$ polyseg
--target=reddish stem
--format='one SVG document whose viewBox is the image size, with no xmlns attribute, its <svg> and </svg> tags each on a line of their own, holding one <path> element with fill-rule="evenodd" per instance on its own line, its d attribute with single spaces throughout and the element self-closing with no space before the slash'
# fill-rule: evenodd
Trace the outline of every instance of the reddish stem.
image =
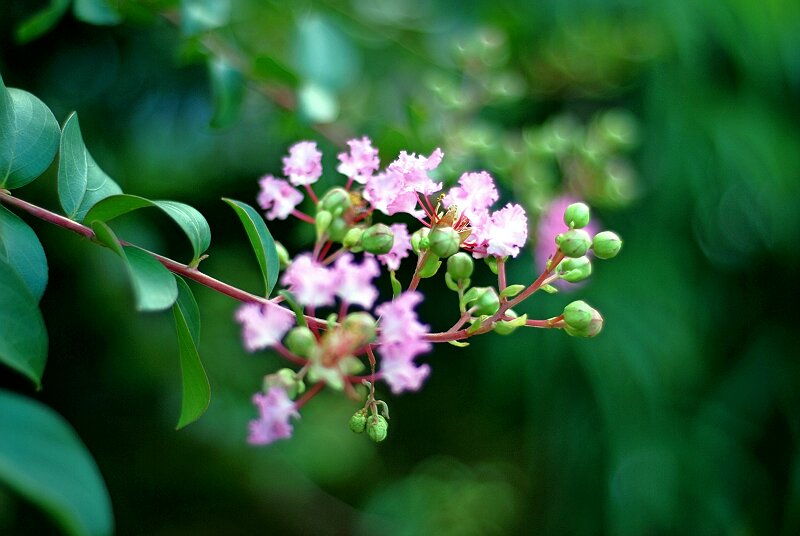
<svg viewBox="0 0 800 536">
<path fill-rule="evenodd" d="M 299 410 L 301 408 L 311 399 L 322 390 L 325 386 L 325 382 L 317 382 L 300 398 L 295 402 L 295 408 Z"/>
<path fill-rule="evenodd" d="M 505 259 L 506 258 L 502 257 L 497 258 L 498 279 L 498 283 L 499 291 L 502 292 L 504 291 L 507 285 L 506 276 L 506 270 Z"/>
<path fill-rule="evenodd" d="M 304 186 L 312 200 L 316 205 L 319 201 L 318 198 L 310 184 L 305 184 Z"/>
<path fill-rule="evenodd" d="M 273 349 L 282 357 L 291 362 L 302 366 L 306 365 L 308 361 L 305 359 L 293 353 L 287 348 L 279 342 L 273 345 Z"/>
<path fill-rule="evenodd" d="M 429 251 L 425 251 L 419 258 L 416 268 L 411 281 L 407 290 L 411 291 L 415 291 L 420 281 L 420 272 L 422 268 L 426 262 L 429 255 Z"/>
<path fill-rule="evenodd" d="M 291 213 L 294 216 L 303 221 L 307 223 L 314 224 L 315 224 L 315 219 L 309 215 L 303 212 L 296 209 L 293 209 Z"/>
</svg>

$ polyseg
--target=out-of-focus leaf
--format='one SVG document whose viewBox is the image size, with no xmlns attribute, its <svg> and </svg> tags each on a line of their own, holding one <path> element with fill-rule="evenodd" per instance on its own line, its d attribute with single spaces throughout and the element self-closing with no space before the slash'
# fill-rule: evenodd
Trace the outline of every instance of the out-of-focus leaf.
<svg viewBox="0 0 800 536">
<path fill-rule="evenodd" d="M 299 80 L 295 73 L 290 70 L 287 66 L 268 56 L 261 56 L 255 59 L 253 66 L 253 72 L 254 76 L 261 80 L 281 83 L 293 88 L 299 86 Z"/>
<path fill-rule="evenodd" d="M 210 402 L 210 386 L 197 349 L 199 344 L 200 322 L 200 316 L 199 309 L 190 288 L 182 278 L 175 276 L 178 288 L 178 298 L 172 308 L 175 320 L 178 338 L 182 378 L 182 400 L 180 417 L 176 428 L 180 429 L 198 419 L 206 410 Z"/>
<path fill-rule="evenodd" d="M 191 36 L 224 26 L 229 22 L 231 6 L 229 0 L 181 0 L 181 31 L 186 36 Z"/>
<path fill-rule="evenodd" d="M 295 64 L 298 72 L 304 80 L 332 92 L 339 91 L 358 78 L 359 68 L 358 52 L 349 39 L 340 29 L 325 18 L 317 15 L 304 17 L 298 26 L 298 31 L 295 41 Z"/>
<path fill-rule="evenodd" d="M 28 290 L 25 283 L 8 263 L 0 258 L 0 362 L 16 370 L 31 379 L 39 387 L 47 356 L 48 343 L 46 330 L 36 299 Z"/>
<path fill-rule="evenodd" d="M 109 196 L 122 193 L 120 187 L 103 171 L 98 166 L 84 144 L 80 130 L 77 114 L 73 112 L 66 121 L 62 130 L 58 171 L 58 192 L 61 205 L 68 217 L 77 221 L 83 221 L 84 216 L 95 203 Z"/>
<path fill-rule="evenodd" d="M 84 217 L 85 222 L 101 221 L 106 222 L 119 216 L 144 207 L 155 207 L 160 209 L 176 222 L 190 240 L 194 252 L 193 263 L 208 249 L 210 242 L 210 229 L 208 223 L 199 211 L 188 205 L 172 201 L 156 200 L 150 200 L 142 197 L 126 194 L 120 194 L 108 197 L 100 201 L 89 210 Z"/>
<path fill-rule="evenodd" d="M 77 536 L 100 536 L 112 534 L 114 522 L 109 495 L 99 471 L 91 455 L 70 425 L 59 415 L 43 404 L 0 389 L 0 479 L 12 489 L 46 511 L 66 533 Z"/>
<path fill-rule="evenodd" d="M 48 266 L 44 251 L 34 231 L 22 220 L 0 204 L 0 260 L 4 260 L 20 277 L 25 283 L 28 289 L 38 302 L 44 293 L 48 278 Z"/>
<path fill-rule="evenodd" d="M 74 0 L 73 9 L 76 18 L 84 22 L 97 25 L 114 25 L 119 23 L 123 20 L 120 14 L 111 4 L 111 2 L 104 0 Z"/>
<path fill-rule="evenodd" d="M 299 110 L 303 116 L 312 122 L 319 123 L 328 123 L 334 121 L 337 117 L 339 113 L 339 106 L 336 97 L 333 93 L 322 87 L 314 84 L 307 84 L 300 89 L 299 96 Z"/>
<path fill-rule="evenodd" d="M 57 24 L 69 7 L 70 0 L 51 0 L 50 4 L 19 24 L 15 31 L 15 38 L 18 43 L 26 43 L 44 34 Z"/>
<path fill-rule="evenodd" d="M 172 274 L 151 255 L 143 250 L 134 246 L 121 246 L 113 232 L 104 222 L 95 220 L 91 225 L 99 241 L 106 245 L 121 257 L 125 263 L 130 277 L 134 292 L 137 311 L 157 311 L 166 309 L 173 305 L 178 296 L 177 284 Z"/>
<path fill-rule="evenodd" d="M 257 211 L 247 204 L 231 199 L 222 199 L 233 208 L 243 225 L 256 255 L 261 270 L 265 285 L 265 297 L 269 297 L 276 283 L 280 266 L 275 242 L 264 221 Z"/>
<path fill-rule="evenodd" d="M 208 63 L 211 86 L 214 103 L 214 112 L 210 124 L 214 128 L 224 128 L 234 123 L 238 118 L 241 110 L 244 94 L 244 81 L 241 73 L 220 57 L 213 57 Z"/>
<path fill-rule="evenodd" d="M 30 93 L 17 89 L 7 89 L 0 77 L 0 187 L 10 189 L 21 187 L 31 182 L 45 171 L 52 161 L 58 147 L 59 128 L 54 116 L 46 105 Z"/>
</svg>

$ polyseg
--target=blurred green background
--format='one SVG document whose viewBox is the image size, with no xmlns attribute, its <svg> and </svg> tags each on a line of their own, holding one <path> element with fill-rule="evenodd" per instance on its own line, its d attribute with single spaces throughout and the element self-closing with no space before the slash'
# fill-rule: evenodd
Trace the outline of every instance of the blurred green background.
<svg viewBox="0 0 800 536">
<path fill-rule="evenodd" d="M 325 180 L 334 185 L 337 145 L 351 133 L 372 135 L 385 166 L 402 149 L 425 153 L 440 145 L 446 153 L 442 178 L 453 182 L 463 170 L 487 169 L 502 183 L 504 199 L 518 199 L 530 211 L 532 228 L 549 199 L 566 192 L 588 199 L 602 223 L 626 239 L 621 257 L 597 265 L 591 283 L 570 294 L 536 296 L 525 309 L 535 318 L 551 317 L 578 295 L 602 311 L 607 324 L 598 339 L 578 340 L 545 330 L 479 337 L 466 349 L 438 348 L 424 359 L 434 370 L 422 391 L 394 398 L 384 390 L 393 417 L 388 441 L 377 446 L 346 428 L 356 403 L 325 392 L 304 408 L 293 439 L 260 449 L 245 445 L 247 421 L 256 415 L 249 397 L 281 362 L 272 354 L 247 355 L 240 345 L 232 300 L 195 286 L 203 321 L 201 352 L 212 384 L 212 404 L 202 420 L 175 433 L 180 391 L 177 348 L 170 314 L 135 315 L 122 267 L 110 252 L 25 216 L 43 240 L 52 277 L 42 305 L 52 348 L 40 394 L 8 370 L 0 370 L 0 385 L 41 400 L 67 418 L 94 455 L 110 491 L 119 534 L 793 534 L 800 534 L 800 369 L 795 310 L 800 228 L 800 3 L 790 0 L 637 1 L 633 0 L 260 2 L 121 2 L 125 22 L 111 26 L 85 25 L 68 12 L 49 32 L 23 43 L 14 37 L 19 25 L 46 3 L 0 0 L 0 70 L 7 86 L 27 89 L 48 104 L 60 121 L 77 109 L 86 143 L 100 165 L 129 193 L 192 203 L 208 218 L 214 239 L 204 271 L 256 292 L 259 275 L 237 220 L 218 198 L 228 196 L 254 203 L 259 175 L 280 172 L 280 158 L 296 139 L 315 139 L 324 150 Z M 121 236 L 181 259 L 189 252 L 171 224 L 153 214 L 122 221 Z M 0 487 L 0 534 L 41 534 L 57 530 L 39 511 Z M 458 317 L 455 299 L 438 278 L 424 282 L 423 317 L 438 329 Z M 54 169 L 16 194 L 51 209 L 57 207 Z M 270 225 L 292 253 L 303 247 L 307 234 L 294 223 Z M 536 276 L 532 255 L 526 252 L 509 266 L 511 282 L 528 282 Z"/>
</svg>

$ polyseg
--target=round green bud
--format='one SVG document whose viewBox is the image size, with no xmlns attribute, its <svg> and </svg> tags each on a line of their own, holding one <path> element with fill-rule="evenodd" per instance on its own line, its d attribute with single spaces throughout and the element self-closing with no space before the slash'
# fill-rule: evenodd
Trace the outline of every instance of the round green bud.
<svg viewBox="0 0 800 536">
<path fill-rule="evenodd" d="M 386 224 L 378 223 L 364 230 L 361 241 L 363 247 L 365 251 L 378 255 L 388 253 L 391 249 L 394 243 L 394 236 L 390 228 Z"/>
<path fill-rule="evenodd" d="M 593 337 L 601 332 L 603 325 L 603 319 L 599 312 L 582 301 L 576 301 L 568 305 L 564 311 L 564 320 L 565 324 L 564 329 L 569 335 L 577 337 Z"/>
<path fill-rule="evenodd" d="M 302 357 L 308 358 L 317 346 L 317 340 L 314 334 L 309 328 L 302 326 L 296 326 L 289 331 L 284 340 L 285 346 L 293 353 Z"/>
<path fill-rule="evenodd" d="M 420 278 L 428 278 L 434 276 L 438 271 L 442 263 L 436 255 L 429 253 L 426 259 L 424 264 L 420 270 L 419 273 Z"/>
<path fill-rule="evenodd" d="M 349 250 L 355 252 L 359 252 L 363 250 L 361 243 L 362 236 L 364 232 L 364 229 L 359 227 L 354 227 L 349 229 L 343 238 L 342 242 L 344 247 Z"/>
<path fill-rule="evenodd" d="M 601 259 L 609 259 L 615 257 L 619 252 L 621 248 L 622 242 L 618 235 L 610 231 L 604 231 L 595 235 L 592 244 L 592 248 L 596 256 Z"/>
<path fill-rule="evenodd" d="M 430 229 L 426 227 L 422 227 L 416 231 L 412 234 L 410 240 L 412 248 L 415 254 L 419 255 L 421 250 L 427 249 L 429 245 L 427 238 L 430 231 Z M 422 240 L 425 239 L 425 243 L 423 245 Z"/>
<path fill-rule="evenodd" d="M 388 422 L 383 416 L 375 415 L 368 419 L 366 427 L 370 439 L 377 443 L 385 440 L 388 434 Z"/>
<path fill-rule="evenodd" d="M 587 279 L 592 274 L 592 265 L 590 259 L 586 256 L 581 256 L 583 257 L 565 259 L 559 266 L 562 272 L 561 279 L 569 282 L 574 283 Z"/>
<path fill-rule="evenodd" d="M 333 188 L 324 195 L 318 206 L 318 210 L 325 210 L 330 212 L 335 217 L 341 216 L 352 204 L 350 196 L 348 192 L 342 188 Z"/>
<path fill-rule="evenodd" d="M 288 252 L 281 242 L 275 241 L 275 246 L 279 261 L 280 267 L 281 269 L 285 269 L 290 264 L 290 258 Z"/>
<path fill-rule="evenodd" d="M 351 430 L 356 433 L 362 433 L 365 431 L 367 422 L 367 410 L 363 408 L 354 413 L 350 419 L 349 424 Z"/>
<path fill-rule="evenodd" d="M 479 315 L 493 315 L 498 311 L 500 303 L 499 296 L 493 287 L 478 287 L 474 289 L 476 297 L 469 302 L 476 307 L 474 314 Z"/>
<path fill-rule="evenodd" d="M 429 245 L 431 252 L 441 258 L 449 257 L 458 252 L 461 242 L 461 238 L 458 232 L 451 227 L 436 227 L 428 234 Z"/>
<path fill-rule="evenodd" d="M 580 229 L 588 225 L 590 218 L 590 209 L 586 204 L 578 202 L 569 205 L 564 212 L 564 222 L 568 227 Z"/>
<path fill-rule="evenodd" d="M 339 217 L 335 217 L 330 224 L 328 231 L 329 239 L 335 242 L 341 243 L 349 230 L 349 226 L 343 218 Z"/>
<path fill-rule="evenodd" d="M 332 213 L 324 210 L 319 210 L 315 218 L 315 225 L 318 238 L 323 235 L 328 229 L 333 219 Z"/>
<path fill-rule="evenodd" d="M 376 322 L 372 315 L 363 311 L 347 314 L 342 324 L 343 329 L 348 332 L 357 336 L 359 346 L 371 342 L 376 337 Z"/>
<path fill-rule="evenodd" d="M 556 236 L 556 243 L 565 256 L 575 258 L 584 256 L 592 244 L 591 238 L 587 232 L 581 229 L 572 229 Z"/>
<path fill-rule="evenodd" d="M 451 278 L 456 281 L 467 279 L 473 274 L 474 264 L 472 257 L 467 252 L 458 252 L 447 259 L 447 271 Z"/>
<path fill-rule="evenodd" d="M 302 380 L 299 380 L 296 373 L 292 370 L 287 368 L 283 368 L 274 373 L 264 377 L 263 386 L 264 393 L 272 387 L 279 387 L 284 389 L 290 398 L 294 398 L 305 391 L 305 385 Z"/>
</svg>

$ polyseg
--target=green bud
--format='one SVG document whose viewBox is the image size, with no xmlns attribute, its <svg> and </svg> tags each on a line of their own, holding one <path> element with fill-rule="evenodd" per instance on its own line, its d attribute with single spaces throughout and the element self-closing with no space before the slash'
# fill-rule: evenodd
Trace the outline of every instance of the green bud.
<svg viewBox="0 0 800 536">
<path fill-rule="evenodd" d="M 569 205 L 564 212 L 564 222 L 568 227 L 580 229 L 588 225 L 590 218 L 590 209 L 586 204 L 578 202 Z"/>
<path fill-rule="evenodd" d="M 458 252 L 447 259 L 447 272 L 455 281 L 468 279 L 473 272 L 474 264 L 472 256 L 465 252 Z"/>
<path fill-rule="evenodd" d="M 275 240 L 275 245 L 277 254 L 279 259 L 280 269 L 284 269 L 288 266 L 290 262 L 290 258 L 288 252 L 284 246 L 279 242 Z"/>
<path fill-rule="evenodd" d="M 592 248 L 596 256 L 601 259 L 609 259 L 615 257 L 619 252 L 621 248 L 622 242 L 618 235 L 610 231 L 604 231 L 595 235 L 594 239 L 592 243 Z"/>
<path fill-rule="evenodd" d="M 342 324 L 344 330 L 350 333 L 358 336 L 357 346 L 361 346 L 370 342 L 376 337 L 376 322 L 372 315 L 363 311 L 359 311 L 347 315 Z"/>
<path fill-rule="evenodd" d="M 354 227 L 349 229 L 343 238 L 342 242 L 344 247 L 349 250 L 357 253 L 363 250 L 361 243 L 362 236 L 364 232 L 364 229 L 359 227 Z"/>
<path fill-rule="evenodd" d="M 429 245 L 431 252 L 441 258 L 449 257 L 458 252 L 461 242 L 461 238 L 458 232 L 451 227 L 435 227 L 428 236 Z"/>
<path fill-rule="evenodd" d="M 573 283 L 587 279 L 592 274 L 592 267 L 590 259 L 586 256 L 581 256 L 583 257 L 565 259 L 559 266 L 562 272 L 561 279 Z"/>
<path fill-rule="evenodd" d="M 426 259 L 424 264 L 420 270 L 419 273 L 420 278 L 428 278 L 434 276 L 438 271 L 442 263 L 438 257 L 431 253 L 429 253 Z"/>
<path fill-rule="evenodd" d="M 375 415 L 368 419 L 366 427 L 370 439 L 377 443 L 385 440 L 388 434 L 388 422 L 383 416 Z"/>
<path fill-rule="evenodd" d="M 342 242 L 347 233 L 349 229 L 349 225 L 347 223 L 343 218 L 339 217 L 335 217 L 332 221 L 328 229 L 329 239 L 335 242 Z"/>
<path fill-rule="evenodd" d="M 412 234 L 410 240 L 412 248 L 415 254 L 419 255 L 421 250 L 427 249 L 429 244 L 427 240 L 427 237 L 430 231 L 430 229 L 426 227 L 422 227 L 416 231 Z M 421 242 L 423 238 L 426 239 L 424 246 Z"/>
<path fill-rule="evenodd" d="M 341 216 L 351 205 L 351 199 L 349 193 L 342 188 L 333 188 L 324 195 L 319 204 L 317 209 L 328 211 L 335 217 Z"/>
<path fill-rule="evenodd" d="M 354 413 L 350 419 L 349 424 L 351 430 L 356 433 L 362 433 L 365 431 L 367 422 L 367 410 L 363 408 Z"/>
<path fill-rule="evenodd" d="M 577 337 L 595 337 L 602 329 L 603 323 L 603 319 L 599 312 L 581 300 L 570 303 L 564 310 L 564 329 L 569 335 Z"/>
<path fill-rule="evenodd" d="M 392 248 L 394 241 L 394 236 L 390 228 L 386 224 L 379 223 L 373 225 L 365 230 L 362 236 L 361 243 L 365 251 L 378 255 L 388 253 Z"/>
<path fill-rule="evenodd" d="M 293 353 L 302 357 L 308 358 L 317 346 L 317 340 L 314 334 L 309 328 L 302 326 L 296 326 L 289 331 L 284 340 L 285 346 Z"/>
<path fill-rule="evenodd" d="M 556 243 L 565 256 L 575 258 L 585 255 L 592 243 L 591 239 L 587 232 L 581 229 L 572 229 L 556 236 Z"/>
<path fill-rule="evenodd" d="M 302 380 L 298 380 L 296 373 L 292 370 L 287 368 L 283 368 L 274 373 L 264 377 L 263 386 L 264 393 L 272 387 L 279 387 L 284 389 L 290 398 L 294 398 L 305 391 L 305 385 Z"/>
<path fill-rule="evenodd" d="M 316 229 L 317 237 L 321 237 L 328 229 L 333 219 L 332 213 L 322 210 L 317 213 L 315 220 L 315 225 Z"/>
<path fill-rule="evenodd" d="M 499 296 L 493 287 L 473 287 L 465 296 L 465 301 L 472 306 L 476 306 L 475 315 L 493 315 L 498 311 L 500 303 Z"/>
</svg>

